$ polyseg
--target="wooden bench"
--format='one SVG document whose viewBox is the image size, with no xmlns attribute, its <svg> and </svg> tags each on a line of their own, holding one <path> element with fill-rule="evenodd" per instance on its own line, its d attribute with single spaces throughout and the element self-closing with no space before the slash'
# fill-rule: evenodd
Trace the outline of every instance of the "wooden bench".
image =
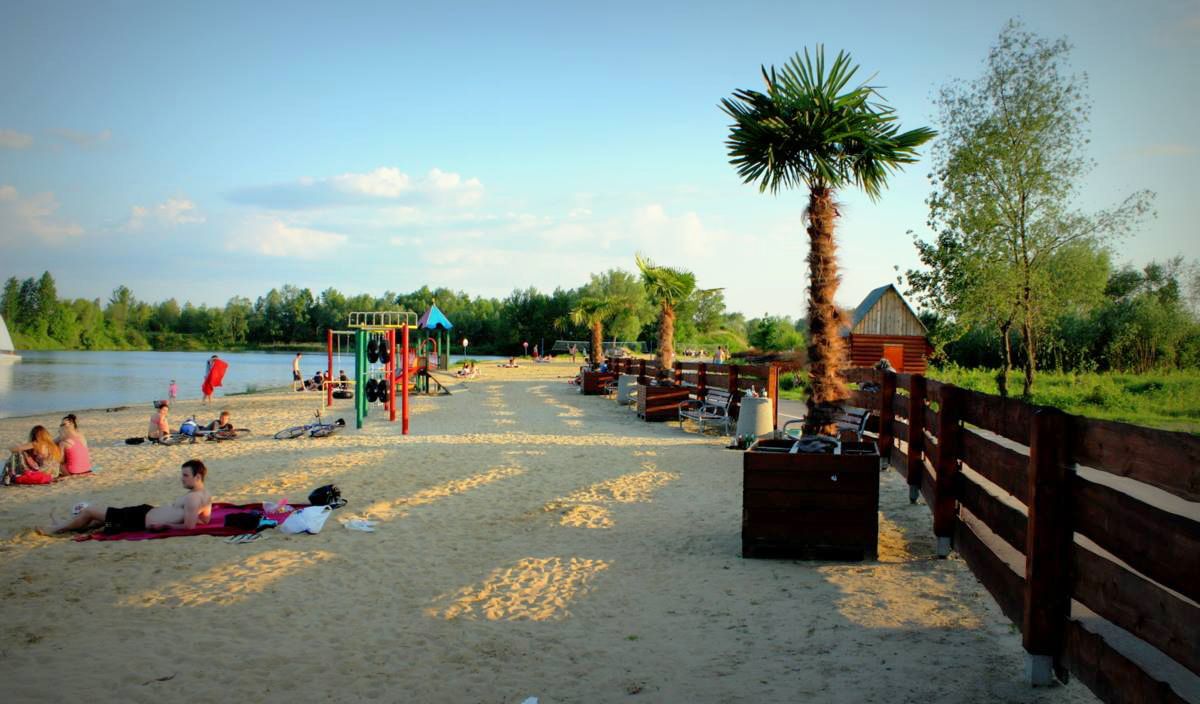
<svg viewBox="0 0 1200 704">
<path fill-rule="evenodd" d="M 684 421 L 689 419 L 694 421 L 699 425 L 702 433 L 706 423 L 720 423 L 724 425 L 728 434 L 733 420 L 729 412 L 733 397 L 727 390 L 715 388 L 708 388 L 702 398 L 689 399 L 680 403 L 678 412 L 680 425 L 682 429 Z"/>
<path fill-rule="evenodd" d="M 839 435 L 844 432 L 854 433 L 855 440 L 861 442 L 869 420 L 872 414 L 869 409 L 848 406 L 844 406 L 841 412 L 834 417 L 834 421 L 837 425 Z M 793 428 L 793 426 L 802 426 L 804 419 L 796 419 L 786 422 L 783 429 L 784 434 L 794 437 L 800 437 L 802 431 Z"/>
</svg>

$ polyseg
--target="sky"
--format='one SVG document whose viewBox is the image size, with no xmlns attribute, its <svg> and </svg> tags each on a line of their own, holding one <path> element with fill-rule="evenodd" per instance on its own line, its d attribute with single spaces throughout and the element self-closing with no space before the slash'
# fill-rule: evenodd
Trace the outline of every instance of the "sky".
<svg viewBox="0 0 1200 704">
<path fill-rule="evenodd" d="M 223 305 L 233 295 L 254 298 L 282 284 L 377 295 L 439 285 L 481 296 L 505 296 L 516 288 L 574 288 L 606 268 L 634 269 L 634 253 L 695 272 L 702 288 L 724 288 L 728 308 L 751 315 L 803 315 L 806 274 L 802 190 L 765 194 L 739 180 L 724 148 L 730 121 L 717 106 L 737 88 L 761 88 L 760 65 L 782 64 L 805 46 L 848 51 L 898 114 L 903 128 L 938 125 L 933 95 L 948 80 L 976 78 L 1005 21 L 1018 17 L 1031 32 L 1072 42 L 1071 66 L 1089 78 L 1092 171 L 1082 177 L 1079 206 L 1087 211 L 1113 206 L 1138 189 L 1154 190 L 1156 216 L 1114 246 L 1117 262 L 1137 265 L 1178 255 L 1200 260 L 1199 139 L 1193 127 L 1200 107 L 1200 0 L 873 3 L 783 2 L 576 3 L 26 2 L 3 0 L 0 20 L 0 277 L 54 274 L 62 297 L 103 298 L 123 283 L 139 298 Z M 838 300 L 848 307 L 917 262 L 909 230 L 926 237 L 929 159 L 894 176 L 878 202 L 846 189 L 837 233 L 843 278 Z"/>
</svg>

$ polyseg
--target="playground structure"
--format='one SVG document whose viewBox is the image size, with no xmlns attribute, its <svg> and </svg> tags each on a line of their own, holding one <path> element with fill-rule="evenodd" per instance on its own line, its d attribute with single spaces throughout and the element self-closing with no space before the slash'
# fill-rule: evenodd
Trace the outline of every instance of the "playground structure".
<svg viewBox="0 0 1200 704">
<path fill-rule="evenodd" d="M 416 322 L 416 314 L 410 311 L 385 311 L 381 312 L 351 312 L 348 317 L 348 330 L 327 330 L 327 374 L 325 382 L 326 406 L 332 406 L 335 388 L 340 388 L 345 383 L 334 378 L 334 352 L 336 339 L 340 357 L 341 341 L 344 337 L 353 336 L 355 367 L 354 378 L 347 384 L 353 386 L 355 407 L 356 427 L 361 429 L 371 402 L 383 402 L 389 413 L 389 419 L 394 423 L 397 413 L 397 385 L 399 384 L 402 427 L 402 434 L 409 433 L 409 391 L 414 367 L 409 341 L 410 329 Z M 397 375 L 397 358 L 400 362 L 400 371 Z"/>
<path fill-rule="evenodd" d="M 418 321 L 418 330 L 427 331 L 428 336 L 417 343 L 416 356 L 416 373 L 413 386 L 416 392 L 426 394 L 451 394 L 450 388 L 439 380 L 435 370 L 448 371 L 451 345 L 450 331 L 454 326 L 434 303 Z"/>
</svg>

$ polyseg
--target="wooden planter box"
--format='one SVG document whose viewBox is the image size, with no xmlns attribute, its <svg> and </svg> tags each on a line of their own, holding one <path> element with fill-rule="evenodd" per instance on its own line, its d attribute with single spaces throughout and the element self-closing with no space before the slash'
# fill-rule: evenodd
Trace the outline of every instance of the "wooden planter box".
<svg viewBox="0 0 1200 704">
<path fill-rule="evenodd" d="M 650 385 L 638 384 L 637 409 L 638 416 L 649 422 L 678 421 L 678 407 L 681 402 L 689 398 L 691 390 L 687 387 L 668 385 Z"/>
<path fill-rule="evenodd" d="M 742 557 L 776 557 L 810 559 L 874 559 L 878 554 L 878 510 L 880 459 L 873 443 L 847 443 L 843 445 L 871 450 L 869 455 L 788 454 L 769 450 L 790 447 L 793 440 L 761 440 L 743 454 Z"/>
<path fill-rule="evenodd" d="M 616 379 L 617 375 L 612 372 L 606 372 L 582 371 L 582 394 L 587 395 L 603 395 L 606 384 Z"/>
</svg>

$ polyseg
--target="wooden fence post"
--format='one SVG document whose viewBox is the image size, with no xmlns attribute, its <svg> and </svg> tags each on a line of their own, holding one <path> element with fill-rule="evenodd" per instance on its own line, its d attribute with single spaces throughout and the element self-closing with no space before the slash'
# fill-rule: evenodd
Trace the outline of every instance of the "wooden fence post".
<svg viewBox="0 0 1200 704">
<path fill-rule="evenodd" d="M 732 398 L 730 409 L 736 418 L 740 409 L 740 395 L 738 392 L 738 365 L 724 365 L 728 372 L 728 384 L 727 388 Z"/>
<path fill-rule="evenodd" d="M 924 439 L 923 434 L 925 415 L 926 381 L 923 376 L 915 374 L 910 377 L 909 392 L 907 475 L 910 503 L 915 503 L 919 495 L 924 473 L 923 460 Z"/>
<path fill-rule="evenodd" d="M 767 385 L 767 393 L 772 402 L 773 430 L 778 430 L 779 426 L 778 419 L 779 397 L 779 368 L 775 365 L 770 363 L 769 367 Z"/>
<path fill-rule="evenodd" d="M 896 390 L 896 373 L 891 371 L 883 371 L 879 396 L 881 405 L 879 411 L 880 426 L 879 431 L 879 450 L 881 458 L 889 467 L 891 463 L 891 452 L 894 442 L 894 398 Z"/>
<path fill-rule="evenodd" d="M 938 447 L 933 511 L 934 532 L 937 537 L 937 552 L 939 557 L 945 557 L 949 554 L 957 518 L 956 505 L 961 437 L 960 415 L 961 407 L 959 389 L 949 384 L 942 386 L 937 429 Z"/>
<path fill-rule="evenodd" d="M 1026 674 L 1032 686 L 1051 685 L 1063 647 L 1065 630 L 1070 608 L 1070 588 L 1069 569 L 1074 530 L 1069 516 L 1071 476 L 1072 471 L 1068 466 L 1068 444 L 1066 416 L 1055 408 L 1039 408 L 1034 412 L 1030 438 L 1030 455 L 1028 469 L 1028 511 L 1023 629 L 1023 644 L 1026 651 Z"/>
<path fill-rule="evenodd" d="M 672 364 L 673 372 L 673 382 L 677 385 L 681 384 L 682 380 L 682 367 L 680 362 L 676 361 Z"/>
<path fill-rule="evenodd" d="M 648 381 L 646 378 L 646 363 L 644 359 L 639 360 L 638 383 L 641 385 L 647 385 Z"/>
<path fill-rule="evenodd" d="M 698 397 L 702 399 L 706 393 L 707 383 L 707 375 L 706 377 L 707 364 L 703 362 L 699 362 L 697 366 L 697 375 Z"/>
</svg>

